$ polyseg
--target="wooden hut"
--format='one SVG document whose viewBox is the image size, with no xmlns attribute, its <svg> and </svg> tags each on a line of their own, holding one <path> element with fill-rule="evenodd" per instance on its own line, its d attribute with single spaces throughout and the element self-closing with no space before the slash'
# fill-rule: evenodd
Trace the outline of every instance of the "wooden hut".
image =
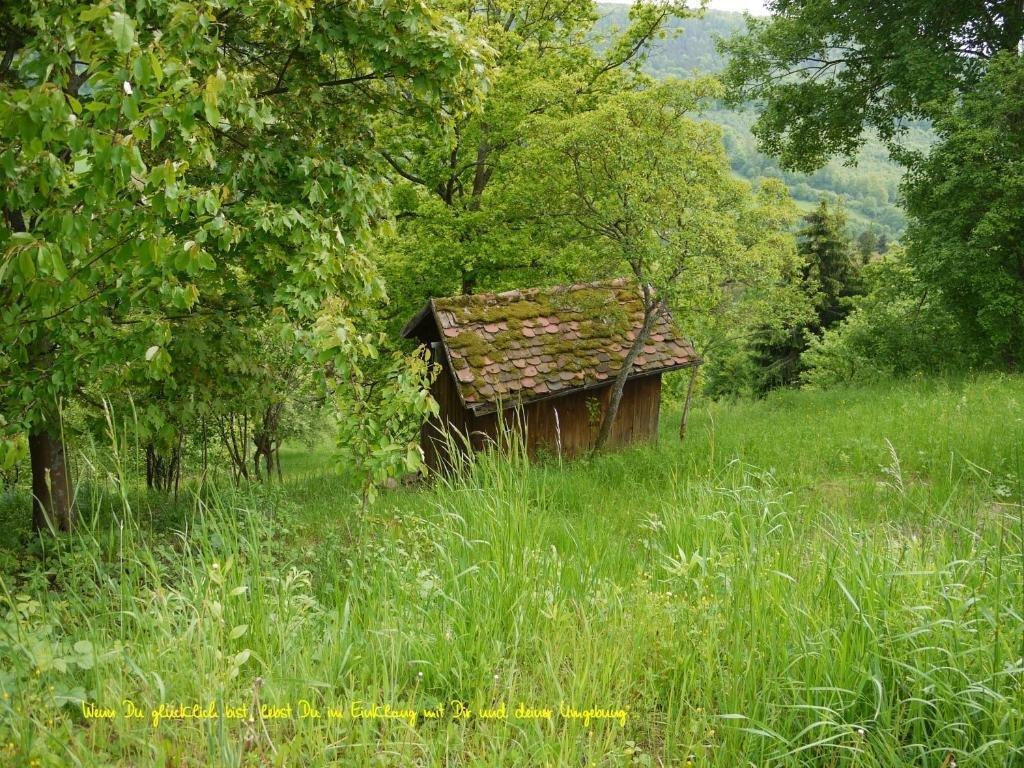
<svg viewBox="0 0 1024 768">
<path fill-rule="evenodd" d="M 431 390 L 440 407 L 440 415 L 423 425 L 421 443 L 428 466 L 435 470 L 445 462 L 443 430 L 462 432 L 476 450 L 494 441 L 501 423 L 526 425 L 527 446 L 532 456 L 541 447 L 567 457 L 592 449 L 613 381 L 642 323 L 643 303 L 637 284 L 621 279 L 588 284 L 432 299 L 408 323 L 401 334 L 428 347 L 432 363 L 440 367 Z M 658 316 L 648 343 L 634 361 L 633 373 L 627 381 L 610 440 L 614 446 L 657 437 L 662 373 L 701 363 L 690 343 L 680 336 L 668 315 Z"/>
</svg>

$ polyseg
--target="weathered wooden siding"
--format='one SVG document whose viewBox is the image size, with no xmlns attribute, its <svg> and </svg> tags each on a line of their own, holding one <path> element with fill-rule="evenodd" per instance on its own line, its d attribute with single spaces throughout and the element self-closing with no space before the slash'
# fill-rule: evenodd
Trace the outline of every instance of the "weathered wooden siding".
<svg viewBox="0 0 1024 768">
<path fill-rule="evenodd" d="M 427 466 L 434 471 L 446 464 L 447 442 L 443 432 L 464 433 L 468 414 L 463 409 L 451 371 L 439 342 L 433 342 L 431 346 L 430 357 L 433 364 L 440 365 L 441 369 L 431 386 L 431 394 L 439 406 L 439 417 L 429 419 L 422 425 L 420 441 Z"/>
<path fill-rule="evenodd" d="M 600 418 L 610 397 L 610 385 L 527 404 L 522 408 L 505 410 L 500 417 L 508 425 L 526 424 L 528 451 L 532 457 L 542 450 L 567 457 L 583 454 L 593 447 L 600 425 Z M 438 377 L 431 391 L 441 407 L 441 416 L 437 423 L 433 420 L 424 427 L 424 449 L 429 467 L 437 469 L 445 459 L 436 438 L 439 423 L 469 435 L 475 451 L 495 442 L 498 433 L 499 415 L 494 413 L 475 416 L 462 409 L 451 375 L 446 369 Z M 642 440 L 653 440 L 657 438 L 660 409 L 661 374 L 654 374 L 629 380 L 626 384 L 610 440 L 610 445 L 619 446 Z"/>
</svg>

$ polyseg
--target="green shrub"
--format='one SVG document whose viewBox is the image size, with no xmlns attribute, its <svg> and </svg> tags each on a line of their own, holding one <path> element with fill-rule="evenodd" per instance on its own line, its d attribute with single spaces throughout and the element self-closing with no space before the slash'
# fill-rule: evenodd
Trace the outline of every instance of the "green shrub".
<svg viewBox="0 0 1024 768">
<path fill-rule="evenodd" d="M 864 275 L 869 287 L 868 293 L 855 299 L 854 310 L 840 324 L 811 339 L 810 345 L 800 358 L 805 367 L 800 379 L 805 386 L 823 388 L 839 383 L 866 382 L 928 374 L 934 375 L 962 373 L 980 364 L 969 339 L 940 301 L 920 284 L 910 266 L 903 262 L 897 252 L 892 257 L 865 266 Z"/>
</svg>

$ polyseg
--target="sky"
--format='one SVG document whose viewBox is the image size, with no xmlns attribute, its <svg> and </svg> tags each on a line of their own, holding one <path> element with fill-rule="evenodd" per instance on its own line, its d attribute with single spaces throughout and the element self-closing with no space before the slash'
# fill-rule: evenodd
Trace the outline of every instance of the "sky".
<svg viewBox="0 0 1024 768">
<path fill-rule="evenodd" d="M 747 12 L 756 15 L 766 15 L 765 3 L 761 0 L 711 0 L 709 7 L 716 10 L 742 12 Z"/>
<path fill-rule="evenodd" d="M 709 7 L 716 10 L 740 12 L 748 12 L 754 15 L 766 15 L 765 0 L 710 0 Z M 619 4 L 629 4 L 632 0 L 600 0 L 603 2 L 609 2 Z M 695 6 L 697 2 L 690 4 Z"/>
</svg>

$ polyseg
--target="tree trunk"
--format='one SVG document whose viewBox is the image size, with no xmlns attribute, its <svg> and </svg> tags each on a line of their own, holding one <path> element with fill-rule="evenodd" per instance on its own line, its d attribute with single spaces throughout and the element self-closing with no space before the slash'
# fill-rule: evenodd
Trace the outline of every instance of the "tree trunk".
<svg viewBox="0 0 1024 768">
<path fill-rule="evenodd" d="M 42 429 L 29 435 L 29 448 L 31 464 L 33 501 L 32 506 L 33 526 L 36 531 L 51 528 L 57 531 L 69 531 L 74 521 L 74 514 L 72 490 L 63 441 L 59 435 L 55 437 L 50 430 Z"/>
<path fill-rule="evenodd" d="M 208 434 L 207 419 L 204 414 L 202 421 L 202 474 L 205 481 L 208 467 Z"/>
<path fill-rule="evenodd" d="M 179 433 L 177 444 L 165 455 L 152 443 L 146 445 L 146 476 L 148 489 L 165 492 L 169 492 L 173 489 L 177 499 L 178 484 L 180 480 L 180 472 L 183 449 L 183 433 Z"/>
<path fill-rule="evenodd" d="M 218 417 L 217 424 L 220 430 L 223 443 L 229 454 L 231 462 L 233 480 L 237 485 L 243 478 L 249 480 L 249 473 L 248 442 L 250 438 L 247 415 L 239 415 L 229 411 L 227 415 Z"/>
<path fill-rule="evenodd" d="M 265 465 L 267 483 L 272 481 L 275 455 L 275 446 L 279 446 L 280 441 L 279 437 L 280 421 L 283 410 L 283 403 L 273 403 L 265 408 L 259 425 L 253 432 L 253 440 L 255 451 L 253 458 L 256 478 L 261 481 L 260 470 L 260 461 Z"/>
<path fill-rule="evenodd" d="M 32 474 L 32 489 L 33 495 L 32 510 L 33 526 L 35 530 L 69 531 L 74 521 L 73 497 L 63 438 L 60 429 L 59 402 L 53 402 L 42 422 L 36 426 L 29 436 L 29 449 Z M 57 346 L 43 330 L 30 347 L 29 364 L 48 380 Z M 15 231 L 24 231 L 23 220 L 19 215 Z"/>
<path fill-rule="evenodd" d="M 474 175 L 469 204 L 469 211 L 479 211 L 481 207 L 482 195 L 493 173 L 493 169 L 488 162 L 491 149 L 488 139 L 483 138 L 477 146 Z M 476 273 L 472 269 L 462 274 L 462 295 L 473 295 L 477 282 Z M 482 127 L 485 137 L 489 127 L 485 123 Z M 457 161 L 457 156 L 454 152 L 451 160 L 453 164 Z"/>
<path fill-rule="evenodd" d="M 688 384 L 686 397 L 680 422 L 679 435 L 680 442 L 684 441 L 687 433 L 688 425 L 688 420 L 694 391 L 699 369 L 699 365 L 694 365 L 691 369 L 690 379 Z"/>
<path fill-rule="evenodd" d="M 634 360 L 649 338 L 657 310 L 661 306 L 659 302 L 645 310 L 644 321 L 635 338 L 612 385 L 609 402 L 604 414 L 598 436 L 593 449 L 594 453 L 602 451 L 606 446 L 610 438 L 613 424 L 619 408 L 626 383 L 632 370 Z"/>
<path fill-rule="evenodd" d="M 181 461 L 183 453 L 183 444 L 184 432 L 179 430 L 178 440 L 175 451 L 173 467 L 174 479 L 174 501 L 178 502 L 179 489 L 181 474 Z"/>
</svg>

